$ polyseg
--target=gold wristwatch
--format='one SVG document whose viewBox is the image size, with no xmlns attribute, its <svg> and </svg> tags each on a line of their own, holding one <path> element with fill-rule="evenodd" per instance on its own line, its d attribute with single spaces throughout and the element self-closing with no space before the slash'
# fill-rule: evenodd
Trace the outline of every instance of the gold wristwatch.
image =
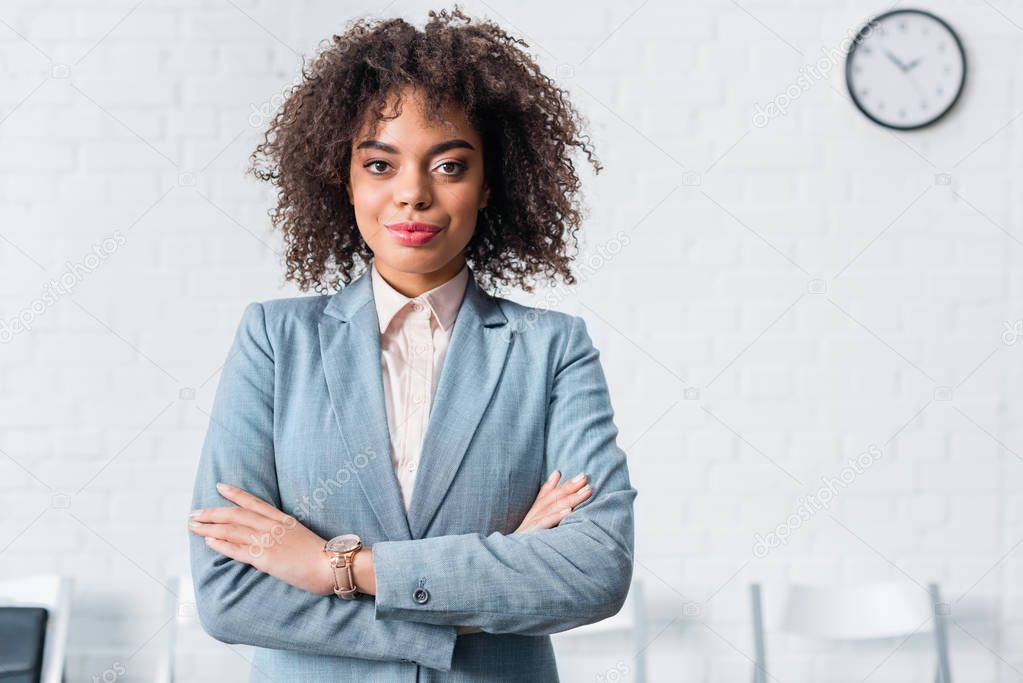
<svg viewBox="0 0 1023 683">
<path fill-rule="evenodd" d="M 361 539 L 357 534 L 344 534 L 333 538 L 326 542 L 324 548 L 334 575 L 334 594 L 343 599 L 353 599 L 357 592 L 353 570 L 353 561 L 355 556 L 363 547 Z"/>
</svg>

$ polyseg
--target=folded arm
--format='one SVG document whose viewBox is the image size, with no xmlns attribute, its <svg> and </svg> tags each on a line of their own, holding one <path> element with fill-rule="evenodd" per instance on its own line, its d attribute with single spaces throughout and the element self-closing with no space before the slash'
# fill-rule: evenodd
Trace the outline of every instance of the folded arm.
<svg viewBox="0 0 1023 683">
<path fill-rule="evenodd" d="M 413 661 L 432 668 L 449 671 L 457 630 L 452 626 L 376 620 L 373 597 L 363 594 L 352 600 L 314 595 L 208 548 L 202 537 L 190 533 L 191 566 L 198 614 L 203 628 L 213 637 L 226 643 L 243 643 L 266 648 L 296 650 L 317 654 L 391 661 Z M 253 303 L 246 308 L 220 379 L 195 481 L 192 509 L 232 505 L 214 488 L 218 480 L 232 484 L 282 509 L 273 452 L 274 360 L 265 325 L 263 306 Z"/>
<path fill-rule="evenodd" d="M 548 411 L 545 471 L 587 472 L 594 492 L 556 527 L 523 534 L 460 534 L 405 541 L 380 542 L 373 546 L 377 620 L 439 625 L 473 624 L 490 633 L 551 634 L 604 619 L 619 611 L 627 595 L 633 571 L 633 502 L 637 492 L 630 483 L 625 454 L 616 444 L 617 432 L 604 374 L 583 320 L 575 316 L 553 385 Z"/>
</svg>

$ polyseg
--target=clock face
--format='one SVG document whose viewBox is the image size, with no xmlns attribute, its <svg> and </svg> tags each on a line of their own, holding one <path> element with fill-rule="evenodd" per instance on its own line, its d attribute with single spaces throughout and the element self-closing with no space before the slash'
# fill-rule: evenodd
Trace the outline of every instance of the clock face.
<svg viewBox="0 0 1023 683">
<path fill-rule="evenodd" d="M 327 552 L 348 552 L 358 546 L 361 540 L 359 536 L 354 534 L 344 534 L 330 539 L 326 545 Z"/>
<path fill-rule="evenodd" d="M 961 43 L 952 29 L 938 17 L 919 10 L 897 10 L 876 17 L 860 30 L 849 51 L 846 64 L 846 79 L 848 88 L 854 102 L 865 115 L 877 123 L 895 129 L 915 129 L 933 123 L 946 113 L 958 99 L 965 81 L 966 67 L 965 55 Z"/>
</svg>

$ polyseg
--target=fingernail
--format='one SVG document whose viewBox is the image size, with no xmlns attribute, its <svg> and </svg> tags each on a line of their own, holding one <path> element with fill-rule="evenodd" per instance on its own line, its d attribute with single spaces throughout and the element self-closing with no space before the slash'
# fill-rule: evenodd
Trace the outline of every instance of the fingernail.
<svg viewBox="0 0 1023 683">
<path fill-rule="evenodd" d="M 578 483 L 583 480 L 586 475 L 584 474 L 586 473 L 581 473 L 577 475 L 571 480 L 572 482 L 573 483 Z"/>
<path fill-rule="evenodd" d="M 230 488 L 228 485 L 221 482 L 217 482 L 216 487 L 221 493 L 226 492 Z"/>
<path fill-rule="evenodd" d="M 203 510 L 201 509 L 198 509 L 191 511 L 187 517 L 192 518 L 201 514 L 202 514 Z"/>
<path fill-rule="evenodd" d="M 549 476 L 547 480 L 548 483 L 553 481 L 555 477 L 559 472 L 559 470 L 554 470 Z"/>
<path fill-rule="evenodd" d="M 189 522 L 189 527 L 192 528 L 196 528 L 200 527 L 201 523 L 195 520 L 193 520 Z"/>
<path fill-rule="evenodd" d="M 561 515 L 564 516 L 571 512 L 571 508 L 563 508 L 560 512 Z"/>
<path fill-rule="evenodd" d="M 584 494 L 589 492 L 593 489 L 592 488 L 588 483 L 586 486 L 582 487 L 578 493 L 580 494 Z"/>
</svg>

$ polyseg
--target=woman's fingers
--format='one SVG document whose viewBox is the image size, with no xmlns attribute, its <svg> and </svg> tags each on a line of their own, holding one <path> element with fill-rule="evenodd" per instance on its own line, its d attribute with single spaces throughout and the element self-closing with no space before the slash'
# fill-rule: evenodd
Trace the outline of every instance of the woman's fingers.
<svg viewBox="0 0 1023 683">
<path fill-rule="evenodd" d="M 567 482 L 547 492 L 541 491 L 529 512 L 534 515 L 545 516 L 552 513 L 566 505 L 573 506 L 586 499 L 592 491 L 592 487 L 585 483 L 588 475 L 580 474 Z M 588 491 L 580 497 L 578 496 L 584 491 Z"/>
<path fill-rule="evenodd" d="M 190 525 L 190 529 L 198 535 L 229 542 L 241 546 L 259 543 L 259 538 L 263 533 L 249 527 L 235 524 L 213 523 L 202 523 L 193 521 Z"/>
<path fill-rule="evenodd" d="M 223 497 L 242 507 L 257 513 L 278 523 L 286 522 L 287 515 L 269 503 L 252 494 L 237 487 L 222 483 L 218 483 L 217 488 Z"/>
<path fill-rule="evenodd" d="M 548 529 L 558 525 L 562 519 L 563 519 L 571 512 L 571 508 L 565 507 L 557 511 L 538 518 L 534 521 L 529 522 L 525 527 L 520 527 L 519 532 L 523 533 L 540 529 Z"/>
<path fill-rule="evenodd" d="M 538 515 L 545 517 L 556 514 L 563 508 L 573 508 L 577 506 L 587 499 L 592 495 L 592 487 L 588 484 L 574 492 L 566 490 L 553 500 L 548 503 L 542 510 L 538 510 Z"/>
<path fill-rule="evenodd" d="M 572 501 L 572 507 L 576 506 L 590 497 L 593 491 L 591 486 L 587 484 L 568 498 Z"/>
<path fill-rule="evenodd" d="M 560 494 L 570 494 L 576 492 L 587 482 L 588 476 L 584 473 L 580 473 L 556 489 Z"/>
<path fill-rule="evenodd" d="M 206 537 L 205 541 L 210 548 L 223 555 L 247 564 L 251 564 L 251 557 L 248 556 L 243 547 L 230 542 L 210 537 Z"/>
<path fill-rule="evenodd" d="M 580 474 L 567 481 L 558 485 L 560 477 L 560 471 L 555 471 L 541 487 L 538 493 L 534 506 L 563 495 L 574 492 L 580 488 L 586 480 L 586 474 Z"/>
<path fill-rule="evenodd" d="M 250 555 L 260 555 L 263 547 L 268 545 L 286 531 L 286 526 L 278 523 L 256 512 L 241 507 L 234 506 L 201 509 L 191 516 L 189 522 L 189 530 L 198 535 L 226 542 L 232 544 L 238 552 L 244 551 Z"/>
<path fill-rule="evenodd" d="M 555 527 L 575 507 L 582 503 L 592 495 L 592 486 L 586 483 L 587 475 L 583 474 L 578 475 L 560 486 L 553 486 L 552 481 L 557 482 L 556 473 L 559 477 L 561 473 L 556 471 L 543 485 L 537 498 L 516 532 L 522 532 Z"/>
<path fill-rule="evenodd" d="M 240 507 L 232 506 L 227 507 L 204 508 L 190 516 L 190 521 L 221 524 L 235 524 L 244 525 L 262 531 L 270 528 L 274 525 L 273 521 L 255 512 Z"/>
<path fill-rule="evenodd" d="M 556 487 L 561 475 L 560 470 L 556 470 L 550 474 L 548 478 L 541 487 L 539 495 L 542 495 Z"/>
</svg>

